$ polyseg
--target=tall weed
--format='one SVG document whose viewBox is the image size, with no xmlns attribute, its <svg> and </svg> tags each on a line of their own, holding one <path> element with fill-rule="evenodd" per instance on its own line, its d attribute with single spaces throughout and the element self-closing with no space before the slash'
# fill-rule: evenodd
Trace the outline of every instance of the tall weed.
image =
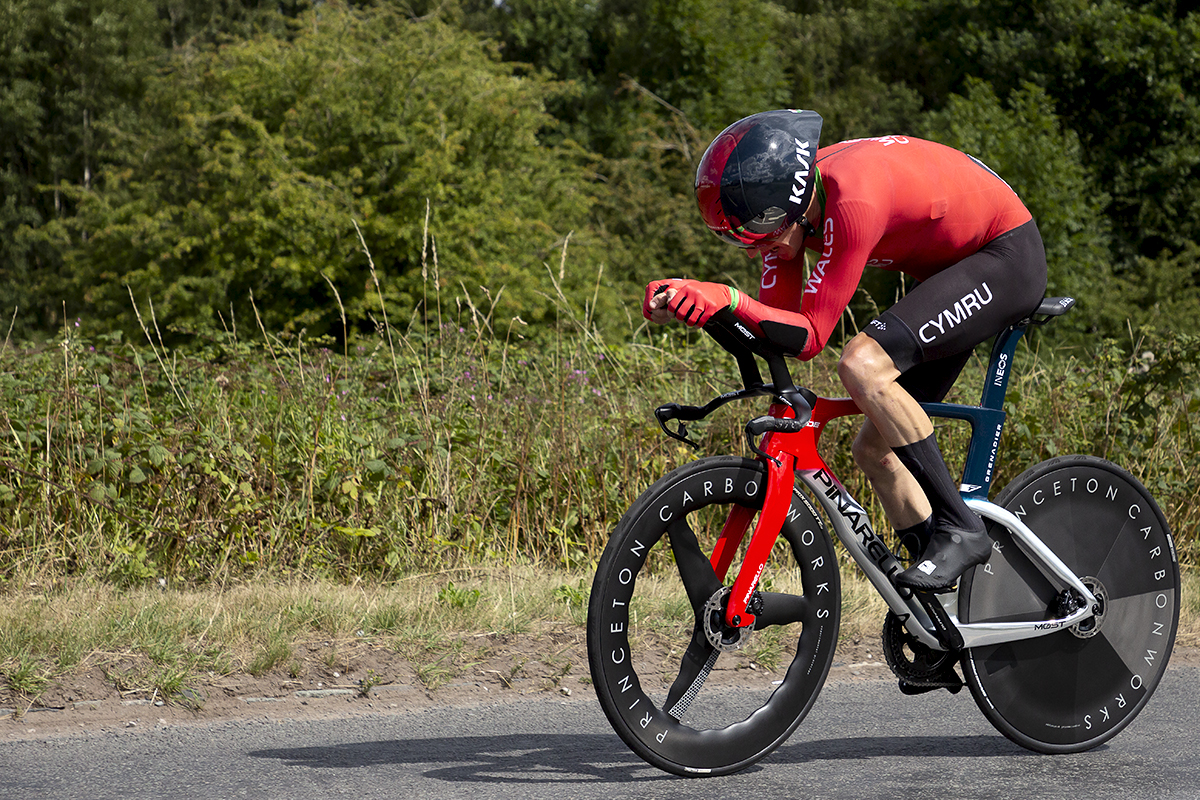
<svg viewBox="0 0 1200 800">
<path fill-rule="evenodd" d="M 587 326 L 586 316 L 565 321 L 560 329 L 528 329 L 517 320 L 503 326 L 466 298 L 439 301 L 440 313 L 428 321 L 418 316 L 339 343 L 260 333 L 249 339 L 234 330 L 200 339 L 187 351 L 129 343 L 116 334 L 90 335 L 87 321 L 76 320 L 53 340 L 0 350 L 0 580 L 13 586 L 83 575 L 119 585 L 152 583 L 190 585 L 260 576 L 390 579 L 411 572 L 501 561 L 585 569 L 595 560 L 624 509 L 656 478 L 695 453 L 658 431 L 651 410 L 663 401 L 701 402 L 737 384 L 736 366 L 706 337 L 688 330 L 638 329 L 625 341 L 605 340 Z M 1167 341 L 1140 344 L 1132 358 L 1109 342 L 1092 355 L 1053 355 L 1022 348 L 1008 403 L 1010 415 L 997 488 L 1043 457 L 1072 452 L 1095 453 L 1123 464 L 1149 486 L 1172 524 L 1185 562 L 1196 563 L 1199 490 L 1195 481 L 1198 352 L 1196 337 L 1182 334 Z M 704 452 L 745 452 L 740 425 L 760 408 L 728 407 L 692 429 Z M 834 424 L 821 441 L 827 458 L 861 500 L 871 496 L 848 457 L 855 423 Z M 830 357 L 794 367 L 798 379 L 824 394 L 841 395 Z M 950 399 L 974 402 L 983 364 L 974 364 Z M 952 462 L 961 459 L 966 437 L 947 428 L 943 446 Z M 868 504 L 881 531 L 888 528 L 876 506 Z"/>
</svg>

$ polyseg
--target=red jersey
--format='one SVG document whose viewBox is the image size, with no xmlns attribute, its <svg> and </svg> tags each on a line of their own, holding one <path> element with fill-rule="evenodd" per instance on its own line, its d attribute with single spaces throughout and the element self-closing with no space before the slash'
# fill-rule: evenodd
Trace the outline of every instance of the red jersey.
<svg viewBox="0 0 1200 800">
<path fill-rule="evenodd" d="M 922 281 L 974 253 L 991 240 L 1031 220 L 1032 216 L 1009 186 L 981 162 L 955 149 L 911 137 L 890 136 L 842 142 L 817 150 L 820 181 L 813 223 L 819 235 L 807 239 L 804 245 L 818 256 L 810 275 L 805 279 L 803 253 L 788 261 L 769 254 L 764 257 L 759 301 L 789 314 L 779 319 L 810 330 L 801 359 L 810 359 L 822 350 L 859 284 L 865 265 L 899 271 Z"/>
</svg>

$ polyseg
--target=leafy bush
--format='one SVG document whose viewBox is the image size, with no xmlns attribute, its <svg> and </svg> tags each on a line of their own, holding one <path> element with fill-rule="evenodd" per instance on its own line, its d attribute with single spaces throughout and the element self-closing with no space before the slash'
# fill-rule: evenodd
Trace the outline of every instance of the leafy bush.
<svg viewBox="0 0 1200 800">
<path fill-rule="evenodd" d="M 385 7 L 356 11 L 324 5 L 294 25 L 290 36 L 262 35 L 220 46 L 190 48 L 176 54 L 159 74 L 147 78 L 142 118 L 135 125 L 112 131 L 111 165 L 88 187 L 69 189 L 80 211 L 41 230 L 66 251 L 74 279 L 57 288 L 72 307 L 83 296 L 91 313 L 137 332 L 128 302 L 131 292 L 143 305 L 152 299 L 164 330 L 212 331 L 261 323 L 273 331 L 341 334 L 343 322 L 370 331 L 376 307 L 366 300 L 375 278 L 352 220 L 358 220 L 395 314 L 424 303 L 427 274 L 441 287 L 468 288 L 473 302 L 505 319 L 519 314 L 532 323 L 553 315 L 555 289 L 544 263 L 570 240 L 577 260 L 599 245 L 586 226 L 592 174 L 589 157 L 569 142 L 547 143 L 543 134 L 555 125 L 542 106 L 558 88 L 537 74 L 524 74 L 496 60 L 485 42 L 435 18 L 411 19 Z M 561 276 L 561 289 L 581 297 L 595 289 L 585 272 Z"/>
<path fill-rule="evenodd" d="M 82 319 L 49 342 L 0 350 L 0 553 L 0 581 L 52 580 L 73 574 L 129 583 L 196 583 L 257 575 L 389 578 L 414 570 L 509 561 L 588 569 L 631 500 L 667 470 L 694 457 L 690 449 L 660 434 L 650 412 L 663 401 L 702 402 L 736 384 L 736 368 L 720 349 L 695 331 L 656 329 L 619 341 L 588 331 L 493 338 L 486 322 L 467 311 L 432 328 L 415 319 L 406 332 L 386 329 L 335 351 L 288 335 L 248 341 L 229 334 L 196 343 L 190 351 L 129 343 L 116 333 L 90 337 Z M 1192 474 L 1200 444 L 1194 420 L 1200 408 L 1200 348 L 1194 334 L 1142 341 L 1131 359 L 1114 342 L 1085 357 L 1041 356 L 1024 347 L 1012 389 L 998 488 L 1037 460 L 1071 452 L 1092 453 L 1122 463 L 1149 486 L 1175 529 L 1182 557 L 1195 561 L 1200 493 Z M 869 508 L 880 531 L 889 529 L 848 453 L 857 426 L 850 420 L 825 431 L 821 446 L 831 464 Z M 740 426 L 756 408 L 731 407 L 692 427 L 703 452 L 744 452 Z M 798 379 L 824 394 L 841 395 L 832 357 L 794 367 Z M 973 402 L 979 378 L 967 373 L 953 398 Z M 962 457 L 962 442 L 950 436 L 944 446 L 952 463 Z M 464 590 L 447 590 L 443 602 L 456 603 Z"/>
</svg>

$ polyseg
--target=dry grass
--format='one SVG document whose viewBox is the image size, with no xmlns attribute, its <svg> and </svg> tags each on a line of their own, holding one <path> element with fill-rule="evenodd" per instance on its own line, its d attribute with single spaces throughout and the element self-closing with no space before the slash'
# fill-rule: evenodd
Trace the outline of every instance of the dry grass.
<svg viewBox="0 0 1200 800">
<path fill-rule="evenodd" d="M 482 634 L 522 634 L 546 620 L 583 628 L 590 574 L 519 567 L 420 574 L 387 584 L 340 585 L 327 582 L 245 584 L 222 589 L 168 590 L 145 588 L 119 590 L 100 583 L 65 584 L 49 589 L 30 588 L 9 595 L 0 609 L 0 670 L 12 691 L 34 698 L 56 678 L 98 668 L 120 689 L 156 689 L 162 696 L 175 697 L 196 677 L 298 670 L 298 654 L 319 644 L 332 660 L 339 649 L 366 644 L 385 647 L 405 657 L 431 686 L 453 673 L 454 665 L 472 657 L 463 649 Z M 874 641 L 887 608 L 858 569 L 843 569 L 842 640 Z M 645 578 L 638 583 L 647 616 L 678 621 L 690 631 L 688 611 L 672 581 Z M 1200 646 L 1200 574 L 1185 568 L 1178 645 Z M 767 635 L 757 633 L 748 656 L 772 669 L 788 648 L 787 638 Z M 773 574 L 774 591 L 798 591 L 798 577 L 784 569 Z M 647 642 L 662 632 L 644 630 Z"/>
<path fill-rule="evenodd" d="M 1182 601 L 1181 605 L 1179 627 L 1177 635 L 1177 644 L 1193 647 L 1200 646 L 1200 570 L 1185 568 L 1182 572 Z"/>
<path fill-rule="evenodd" d="M 435 659 L 451 640 L 479 632 L 519 633 L 540 619 L 584 620 L 578 576 L 520 568 L 413 575 L 392 583 L 343 585 L 320 581 L 245 584 L 224 588 L 172 590 L 146 587 L 120 590 L 104 583 L 66 583 L 44 591 L 34 587 L 9 594 L 0 610 L 0 670 L 13 690 L 35 697 L 50 679 L 95 668 L 103 670 L 118 687 L 154 687 L 167 697 L 177 694 L 187 680 L 194 675 L 261 674 L 276 668 L 289 669 L 300 649 L 318 641 L 332 649 L 342 644 L 369 642 L 396 650 L 418 665 L 427 657 Z"/>
</svg>

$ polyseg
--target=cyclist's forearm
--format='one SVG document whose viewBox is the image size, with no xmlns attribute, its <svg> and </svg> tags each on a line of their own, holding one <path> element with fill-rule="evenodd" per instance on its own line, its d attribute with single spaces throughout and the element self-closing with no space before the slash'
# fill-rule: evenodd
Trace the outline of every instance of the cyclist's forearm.
<svg viewBox="0 0 1200 800">
<path fill-rule="evenodd" d="M 643 313 L 646 318 L 656 322 L 668 321 L 670 315 L 692 326 L 703 326 L 713 314 L 723 308 L 729 307 L 738 318 L 749 324 L 757 334 L 762 335 L 761 323 L 767 321 L 779 323 L 802 329 L 805 343 L 798 357 L 804 360 L 812 358 L 823 348 L 828 332 L 821 336 L 811 319 L 805 313 L 786 311 L 759 301 L 729 285 L 678 279 L 667 279 L 649 282 L 644 298 Z"/>
<path fill-rule="evenodd" d="M 731 308 L 738 317 L 749 324 L 758 332 L 762 332 L 761 322 L 766 321 L 776 322 L 803 329 L 807 335 L 805 346 L 797 357 L 802 360 L 811 359 L 820 352 L 824 345 L 824 338 L 820 337 L 812 321 L 803 312 L 792 312 L 772 306 L 752 298 L 732 288 L 732 297 Z"/>
</svg>

